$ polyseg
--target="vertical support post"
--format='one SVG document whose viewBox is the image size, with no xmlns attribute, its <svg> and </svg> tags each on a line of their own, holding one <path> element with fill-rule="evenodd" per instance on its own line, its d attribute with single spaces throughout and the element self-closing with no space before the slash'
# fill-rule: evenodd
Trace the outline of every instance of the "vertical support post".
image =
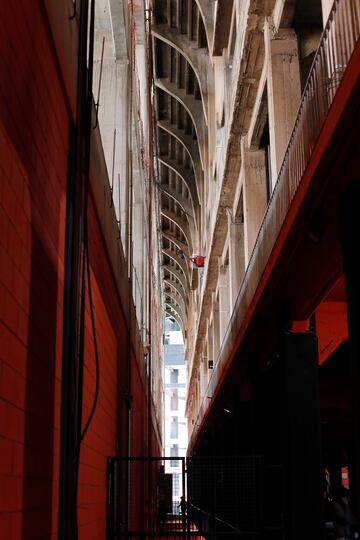
<svg viewBox="0 0 360 540">
<path fill-rule="evenodd" d="M 187 501 L 186 487 L 185 480 L 186 469 L 185 464 L 185 457 L 181 457 L 182 469 L 182 497 L 183 495 L 185 497 L 185 501 Z M 183 538 L 185 538 L 186 534 L 186 532 L 183 526 L 184 518 L 183 514 L 182 516 L 181 514 L 182 532 Z M 185 519 L 188 520 L 189 518 L 189 507 L 187 503 L 186 508 L 186 514 L 187 514 Z M 180 509 L 180 513 L 182 513 L 181 507 Z"/>
<path fill-rule="evenodd" d="M 323 538 L 322 479 L 320 418 L 319 402 L 317 336 L 310 332 L 293 333 L 285 332 L 282 337 L 282 354 L 285 424 L 285 434 L 284 441 L 286 476 L 286 538 L 293 540 L 301 540 L 305 537 L 309 540 L 318 540 Z"/>
<path fill-rule="evenodd" d="M 244 239 L 244 227 L 243 218 L 238 217 L 233 221 L 229 212 L 228 216 L 229 236 L 229 255 L 230 277 L 230 307 L 232 311 L 236 301 L 242 279 L 244 274 L 245 268 Z"/>
<path fill-rule="evenodd" d="M 355 503 L 355 514 L 360 516 L 360 409 L 360 396 L 359 391 L 360 381 L 360 264 L 358 251 L 359 235 L 358 203 L 360 195 L 360 188 L 358 187 L 350 190 L 345 194 L 341 203 L 340 216 L 340 228 L 346 291 L 348 323 L 350 364 L 351 368 L 352 394 L 353 452 L 354 457 L 353 474 L 350 487 L 352 498 Z"/>
<path fill-rule="evenodd" d="M 297 36 L 293 29 L 287 28 L 280 28 L 275 36 L 272 35 L 272 29 L 267 22 L 265 28 L 265 51 L 269 59 L 267 84 L 269 100 L 269 119 L 271 156 L 272 188 L 275 184 L 293 127 L 301 97 L 301 87 Z"/>
<path fill-rule="evenodd" d="M 265 213 L 267 205 L 267 194 L 266 155 L 264 150 L 248 150 L 242 142 L 242 154 L 245 171 L 243 185 L 244 237 L 245 267 L 247 265 L 254 247 L 257 235 Z"/>
</svg>

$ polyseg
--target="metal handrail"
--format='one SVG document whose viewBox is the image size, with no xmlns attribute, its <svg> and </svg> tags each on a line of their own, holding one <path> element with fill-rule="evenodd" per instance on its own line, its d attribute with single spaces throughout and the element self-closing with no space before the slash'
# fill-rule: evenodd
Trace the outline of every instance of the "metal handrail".
<svg viewBox="0 0 360 540">
<path fill-rule="evenodd" d="M 335 0 L 317 50 L 302 97 L 294 125 L 281 167 L 251 255 L 221 347 L 216 358 L 221 359 L 224 347 L 230 334 L 235 315 L 240 318 L 240 325 L 244 319 L 248 307 L 254 295 L 259 282 L 303 176 L 343 75 L 360 36 L 360 0 Z M 197 415 L 196 426 L 200 425 L 202 416 L 208 405 L 208 399 L 214 392 L 221 362 L 217 361 L 210 379 L 207 390 Z"/>
</svg>

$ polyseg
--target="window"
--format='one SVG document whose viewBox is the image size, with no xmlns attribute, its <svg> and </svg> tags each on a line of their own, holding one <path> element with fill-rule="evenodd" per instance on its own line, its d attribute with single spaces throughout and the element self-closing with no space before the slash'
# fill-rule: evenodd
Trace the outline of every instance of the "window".
<svg viewBox="0 0 360 540">
<path fill-rule="evenodd" d="M 170 373 L 170 383 L 177 384 L 178 384 L 178 380 L 179 370 L 177 369 L 172 369 Z"/>
<path fill-rule="evenodd" d="M 179 404 L 178 401 L 178 391 L 176 390 L 171 394 L 170 403 L 170 410 L 174 411 L 178 411 Z"/>
<path fill-rule="evenodd" d="M 178 453 L 179 449 L 178 444 L 174 444 L 170 449 L 170 457 L 178 457 Z M 170 460 L 170 466 L 172 467 L 176 467 L 176 469 L 179 465 L 179 460 L 177 459 L 172 459 L 174 460 Z"/>
<path fill-rule="evenodd" d="M 172 417 L 171 421 L 170 432 L 170 438 L 178 438 L 178 418 L 176 417 Z"/>
<path fill-rule="evenodd" d="M 173 495 L 174 497 L 178 497 L 179 495 L 179 473 L 173 473 L 172 478 L 173 476 Z"/>
</svg>

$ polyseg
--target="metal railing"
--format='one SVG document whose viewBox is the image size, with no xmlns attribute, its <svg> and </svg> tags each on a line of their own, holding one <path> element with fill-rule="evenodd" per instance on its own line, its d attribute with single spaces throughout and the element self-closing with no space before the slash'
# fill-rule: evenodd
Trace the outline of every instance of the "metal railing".
<svg viewBox="0 0 360 540">
<path fill-rule="evenodd" d="M 335 0 L 334 4 L 325 28 L 306 84 L 295 123 L 279 173 L 277 180 L 254 250 L 255 257 L 259 242 L 261 242 L 261 231 L 269 226 L 268 223 L 276 206 L 280 209 L 277 230 L 284 220 L 301 180 L 324 122 L 334 98 L 338 87 L 360 34 L 360 2 L 356 0 Z"/>
<path fill-rule="evenodd" d="M 209 404 L 208 397 L 212 396 L 217 384 L 223 362 L 229 353 L 228 344 L 235 326 L 240 328 L 276 241 L 301 181 L 346 68 L 360 36 L 360 0 L 335 0 L 316 53 L 303 94 L 294 126 L 274 188 L 252 252 L 238 295 L 233 313 L 228 325 L 208 387 L 197 417 L 196 425 L 200 425 L 202 417 Z"/>
</svg>

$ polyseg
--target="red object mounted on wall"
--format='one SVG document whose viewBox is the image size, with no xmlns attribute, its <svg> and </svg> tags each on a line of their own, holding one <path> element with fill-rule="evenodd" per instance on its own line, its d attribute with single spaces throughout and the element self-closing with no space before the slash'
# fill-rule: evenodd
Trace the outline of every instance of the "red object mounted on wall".
<svg viewBox="0 0 360 540">
<path fill-rule="evenodd" d="M 194 267 L 200 268 L 204 267 L 205 259 L 206 258 L 200 255 L 198 255 L 196 256 L 190 257 L 191 262 L 196 266 Z"/>
</svg>

